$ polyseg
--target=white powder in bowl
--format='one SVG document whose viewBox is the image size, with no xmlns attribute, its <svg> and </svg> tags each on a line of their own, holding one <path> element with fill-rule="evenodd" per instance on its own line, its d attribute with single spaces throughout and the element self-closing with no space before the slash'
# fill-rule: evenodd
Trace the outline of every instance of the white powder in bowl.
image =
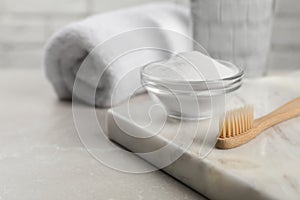
<svg viewBox="0 0 300 200">
<path fill-rule="evenodd" d="M 187 81 L 196 81 L 213 80 L 227 78 L 232 76 L 238 72 L 238 68 L 233 68 L 220 63 L 212 58 L 201 53 L 197 51 L 190 52 L 186 52 L 180 53 L 172 57 L 168 60 L 160 62 L 154 63 L 147 67 L 144 72 L 148 75 L 158 78 L 170 80 Z"/>
</svg>

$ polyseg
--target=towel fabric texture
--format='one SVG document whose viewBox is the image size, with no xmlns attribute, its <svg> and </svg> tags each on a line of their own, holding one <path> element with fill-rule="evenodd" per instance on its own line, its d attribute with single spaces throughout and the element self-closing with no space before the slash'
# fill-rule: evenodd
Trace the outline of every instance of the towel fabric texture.
<svg viewBox="0 0 300 200">
<path fill-rule="evenodd" d="M 94 105 L 97 107 L 109 107 L 120 103 L 127 99 L 131 95 L 141 91 L 140 76 L 140 71 L 141 67 L 151 62 L 169 58 L 172 54 L 192 50 L 191 27 L 190 13 L 188 7 L 173 3 L 157 3 L 153 4 L 147 4 L 105 13 L 90 17 L 82 21 L 71 24 L 54 34 L 46 45 L 45 60 L 46 75 L 52 84 L 59 98 L 66 100 L 71 100 L 72 96 L 90 105 Z M 76 80 L 76 88 L 73 87 Z"/>
</svg>

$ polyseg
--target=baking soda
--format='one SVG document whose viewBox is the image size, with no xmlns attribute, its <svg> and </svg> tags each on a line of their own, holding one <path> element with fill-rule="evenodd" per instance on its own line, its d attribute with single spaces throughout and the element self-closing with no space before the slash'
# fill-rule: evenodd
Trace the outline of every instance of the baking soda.
<svg viewBox="0 0 300 200">
<path fill-rule="evenodd" d="M 212 58 L 197 51 L 190 52 L 185 52 L 172 56 L 169 60 L 155 63 L 152 64 L 152 67 L 148 68 L 146 72 L 149 75 L 163 80 L 186 81 L 202 81 L 222 79 L 230 77 L 236 73 L 237 73 L 237 70 L 226 66 L 217 61 Z"/>
</svg>

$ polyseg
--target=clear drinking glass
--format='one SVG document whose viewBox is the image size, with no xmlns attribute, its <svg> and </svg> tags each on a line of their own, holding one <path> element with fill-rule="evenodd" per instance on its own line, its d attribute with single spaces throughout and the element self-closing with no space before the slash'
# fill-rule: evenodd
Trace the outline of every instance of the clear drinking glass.
<svg viewBox="0 0 300 200">
<path fill-rule="evenodd" d="M 194 39 L 204 47 L 213 58 L 231 61 L 233 63 L 244 70 L 247 77 L 254 77 L 263 76 L 267 71 L 267 60 L 270 48 L 272 27 L 273 21 L 275 0 L 191 0 L 191 9 L 193 20 L 193 25 Z M 194 50 L 198 50 L 196 46 Z"/>
</svg>

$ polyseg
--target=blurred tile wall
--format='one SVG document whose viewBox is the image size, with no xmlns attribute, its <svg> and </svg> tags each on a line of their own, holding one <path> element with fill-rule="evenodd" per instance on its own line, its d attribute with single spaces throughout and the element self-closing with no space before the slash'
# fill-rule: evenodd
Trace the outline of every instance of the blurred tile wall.
<svg viewBox="0 0 300 200">
<path fill-rule="evenodd" d="M 78 20 L 87 16 L 93 14 L 115 9 L 153 1 L 154 0 L 0 0 L 0 68 L 25 67 L 42 67 L 43 50 L 44 44 L 52 33 L 67 24 L 73 21 Z M 177 0 L 172 0 L 176 2 Z"/>
<path fill-rule="evenodd" d="M 269 68 L 276 68 L 280 69 L 287 68 L 292 68 L 290 69 L 296 68 L 300 69 L 300 0 L 276 0 L 277 5 L 276 6 L 276 13 L 274 26 L 273 31 L 272 45 L 272 49 L 269 60 Z"/>
<path fill-rule="evenodd" d="M 42 66 L 43 48 L 45 42 L 54 31 L 71 22 L 85 17 L 89 15 L 114 9 L 154 1 L 152 0 L 0 0 L 0 68 L 33 68 Z M 273 35 L 272 52 L 270 56 L 269 66 L 273 68 L 294 67 L 300 66 L 300 0 L 277 0 L 277 9 Z M 189 0 L 168 0 L 171 1 L 187 3 Z"/>
</svg>

